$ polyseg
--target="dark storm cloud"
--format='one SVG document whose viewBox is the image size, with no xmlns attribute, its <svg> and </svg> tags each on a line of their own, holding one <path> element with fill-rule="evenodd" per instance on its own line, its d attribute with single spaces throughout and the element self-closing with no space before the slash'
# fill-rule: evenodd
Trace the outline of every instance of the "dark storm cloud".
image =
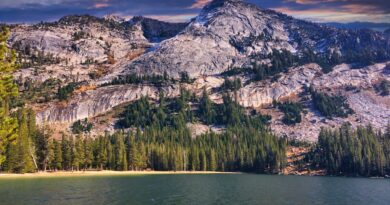
<svg viewBox="0 0 390 205">
<path fill-rule="evenodd" d="M 150 16 L 164 20 L 177 21 L 182 21 L 187 20 L 198 13 L 201 7 L 211 0 L 0 0 L 0 22 L 10 22 L 8 23 L 23 22 L 54 21 L 65 15 L 74 14 L 88 14 L 100 16 L 108 14 L 115 14 L 127 17 L 138 15 L 145 15 Z M 270 8 L 296 16 L 322 21 L 326 21 L 328 17 L 336 18 L 341 15 L 346 20 L 353 17 L 363 19 L 354 19 L 361 20 L 373 19 L 377 21 L 386 21 L 387 17 L 390 12 L 390 0 L 246 0 L 263 8 Z M 360 14 L 360 16 L 355 16 L 351 14 Z"/>
</svg>

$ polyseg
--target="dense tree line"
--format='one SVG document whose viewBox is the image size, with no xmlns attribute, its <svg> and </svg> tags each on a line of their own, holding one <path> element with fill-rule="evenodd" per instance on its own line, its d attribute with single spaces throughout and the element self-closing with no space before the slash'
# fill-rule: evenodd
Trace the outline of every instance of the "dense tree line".
<svg viewBox="0 0 390 205">
<path fill-rule="evenodd" d="M 93 126 L 93 125 L 90 121 L 89 123 L 87 118 L 83 120 L 79 120 L 73 123 L 71 127 L 72 133 L 75 134 L 89 133 L 92 130 Z"/>
<path fill-rule="evenodd" d="M 250 67 L 237 68 L 233 68 L 223 73 L 223 75 L 230 76 L 237 75 L 242 73 L 251 75 L 253 81 L 259 81 L 275 76 L 280 73 L 288 71 L 288 68 L 298 65 L 300 59 L 294 55 L 290 52 L 286 50 L 274 50 L 271 54 L 264 56 L 258 56 L 253 59 L 270 59 L 270 65 L 261 63 L 254 62 Z"/>
<path fill-rule="evenodd" d="M 233 91 L 233 92 L 238 90 L 242 87 L 242 83 L 240 78 L 235 78 L 232 80 L 228 79 L 230 78 L 226 78 L 225 77 L 224 82 L 221 87 L 223 90 L 232 91 Z"/>
<path fill-rule="evenodd" d="M 212 132 L 193 138 L 187 128 L 173 129 L 169 127 L 160 128 L 153 126 L 142 129 L 127 133 L 119 132 L 112 135 L 101 136 L 95 139 L 78 136 L 63 136 L 61 140 L 52 140 L 44 133 L 39 134 L 35 156 L 31 156 L 27 152 L 23 152 L 19 155 L 10 155 L 2 170 L 16 173 L 33 172 L 37 170 L 76 170 L 99 169 L 124 171 L 125 170 L 143 170 L 147 169 L 158 170 L 229 171 L 239 171 L 265 173 L 278 173 L 285 165 L 285 160 L 287 141 L 276 137 L 266 130 L 260 130 L 255 127 L 229 127 L 225 133 L 217 134 Z M 15 148 L 24 147 L 16 143 Z M 33 160 L 36 156 L 36 168 Z"/>
<path fill-rule="evenodd" d="M 182 72 L 180 72 L 180 82 L 183 83 L 191 83 L 192 81 L 188 73 L 189 72 L 184 71 Z"/>
<path fill-rule="evenodd" d="M 375 130 L 370 126 L 353 129 L 348 125 L 343 125 L 341 128 L 333 130 L 329 129 L 322 129 L 319 135 L 318 143 L 308 157 L 311 161 L 314 167 L 327 169 L 328 174 L 335 175 L 349 175 L 372 176 L 382 176 L 390 174 L 390 125 L 388 126 L 385 134 Z"/>
<path fill-rule="evenodd" d="M 57 98 L 60 100 L 67 100 L 75 90 L 79 87 L 79 83 L 73 82 L 72 82 L 67 85 L 63 86 L 59 86 L 58 89 L 57 94 Z"/>
<path fill-rule="evenodd" d="M 165 71 L 163 75 L 154 74 L 150 75 L 129 74 L 115 78 L 109 83 L 105 84 L 105 86 L 110 85 L 132 84 L 150 84 L 158 86 L 172 82 L 174 82 L 174 80 L 170 78 L 166 72 Z"/>
<path fill-rule="evenodd" d="M 134 127 L 146 127 L 155 124 L 159 125 L 161 127 L 165 126 L 180 127 L 189 122 L 194 122 L 198 121 L 208 125 L 238 125 L 257 124 L 260 128 L 270 120 L 270 116 L 263 116 L 258 114 L 253 110 L 250 114 L 238 104 L 227 94 L 223 95 L 223 104 L 215 104 L 209 97 L 208 92 L 204 89 L 202 96 L 198 98 L 185 89 L 181 89 L 181 93 L 179 97 L 172 99 L 167 99 L 162 95 L 160 95 L 160 99 L 156 104 L 151 103 L 149 99 L 143 97 L 126 107 L 125 110 L 121 116 L 122 118 L 119 123 L 125 128 Z"/>
<path fill-rule="evenodd" d="M 321 114 L 330 119 L 334 117 L 341 117 L 346 118 L 348 115 L 353 114 L 354 111 L 350 108 L 348 103 L 345 97 L 341 95 L 328 95 L 328 94 L 311 89 L 310 91 L 312 95 L 312 97 L 315 107 L 319 110 Z"/>
<path fill-rule="evenodd" d="M 326 73 L 331 72 L 334 66 L 343 63 L 353 63 L 361 65 L 366 65 L 371 64 L 374 62 L 379 62 L 389 58 L 385 51 L 377 53 L 376 55 L 369 53 L 357 53 L 353 51 L 346 51 L 344 56 L 337 52 L 316 53 L 311 49 L 307 48 L 299 55 L 295 55 L 287 50 L 273 50 L 269 55 L 256 55 L 251 57 L 254 62 L 251 66 L 239 68 L 241 67 L 232 68 L 222 74 L 226 76 L 231 76 L 241 74 L 247 74 L 251 75 L 253 81 L 261 81 L 270 78 L 274 80 L 283 72 L 287 72 L 290 67 L 303 65 L 310 63 L 316 63 L 321 66 L 323 72 Z M 268 59 L 270 64 L 258 63 L 258 60 Z"/>
<path fill-rule="evenodd" d="M 72 136 L 63 135 L 61 140 L 53 140 L 47 127 L 37 129 L 35 125 L 35 113 L 22 109 L 17 116 L 20 126 L 19 133 L 15 143 L 9 144 L 7 150 L 7 160 L 1 168 L 4 171 L 22 173 L 40 170 L 71 170 L 94 169 L 125 170 L 142 170 L 147 169 L 160 170 L 240 171 L 266 173 L 278 173 L 285 165 L 287 140 L 273 135 L 264 124 L 264 120 L 255 114 L 247 115 L 245 111 L 229 97 L 225 96 L 223 105 L 216 105 L 210 101 L 206 91 L 199 100 L 187 91 L 183 89 L 180 97 L 173 99 L 166 99 L 162 94 L 158 102 L 153 102 L 146 98 L 142 98 L 132 104 L 130 109 L 124 112 L 133 117 L 128 119 L 126 126 L 132 128 L 127 132 L 119 131 L 114 134 L 103 136 L 93 139 L 84 134 Z M 197 137 L 192 136 L 185 123 L 198 120 L 210 124 L 226 124 L 226 131 L 219 134 L 209 132 Z M 191 104 L 197 102 L 202 110 L 192 110 Z M 80 122 L 82 126 L 86 123 Z"/>
<path fill-rule="evenodd" d="M 303 111 L 303 105 L 299 103 L 291 102 L 287 102 L 283 103 L 274 103 L 275 106 L 284 113 L 284 115 L 282 119 L 282 122 L 287 125 L 293 125 L 301 122 L 302 120 L 301 112 Z"/>
<path fill-rule="evenodd" d="M 376 87 L 376 91 L 381 95 L 383 96 L 387 96 L 390 95 L 390 81 L 386 80 L 382 80 Z"/>
<path fill-rule="evenodd" d="M 11 172 L 23 173 L 28 172 L 33 172 L 36 168 L 36 162 L 34 146 L 33 141 L 36 137 L 37 133 L 35 122 L 35 113 L 30 110 L 20 109 L 16 114 L 15 118 L 17 119 L 18 125 L 18 131 L 14 134 L 16 134 L 15 140 L 7 145 L 6 150 L 6 159 L 3 165 L 2 164 L 2 169 Z"/>
<path fill-rule="evenodd" d="M 10 143 L 14 142 L 17 136 L 18 126 L 18 122 L 16 117 L 10 115 L 10 109 L 11 99 L 18 95 L 18 87 L 14 82 L 12 74 L 16 68 L 16 53 L 7 48 L 7 40 L 9 36 L 9 30 L 5 27 L 0 27 L 0 167 L 6 159 L 6 148 Z"/>
</svg>

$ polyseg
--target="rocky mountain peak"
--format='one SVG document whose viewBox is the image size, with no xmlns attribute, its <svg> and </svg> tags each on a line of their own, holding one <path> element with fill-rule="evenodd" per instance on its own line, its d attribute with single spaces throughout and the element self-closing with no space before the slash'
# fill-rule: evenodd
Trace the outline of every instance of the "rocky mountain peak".
<svg viewBox="0 0 390 205">
<path fill-rule="evenodd" d="M 110 15 L 106 15 L 102 18 L 108 21 L 111 21 L 121 23 L 125 22 L 125 19 L 119 16 L 112 14 L 108 14 Z"/>
<path fill-rule="evenodd" d="M 258 12 L 259 8 L 254 5 L 251 4 L 241 0 L 215 0 L 213 1 L 212 1 L 204 7 L 195 21 L 200 22 L 205 22 L 214 18 L 220 18 L 224 16 L 224 15 L 229 16 L 234 16 L 240 13 L 244 10 L 252 10 L 252 12 Z"/>
<path fill-rule="evenodd" d="M 245 3 L 241 0 L 214 0 L 212 1 L 204 7 L 204 10 L 216 9 L 222 7 L 233 4 L 237 4 L 236 5 L 240 3 L 242 4 Z"/>
<path fill-rule="evenodd" d="M 323 26 L 318 24 L 296 19 L 274 11 L 262 9 L 253 4 L 238 0 L 214 0 L 205 6 L 200 13 L 184 30 L 174 37 L 167 40 L 158 45 L 149 53 L 130 63 L 128 71 L 140 73 L 162 73 L 166 72 L 177 78 L 181 72 L 187 72 L 193 77 L 220 74 L 233 67 L 240 67 L 251 66 L 254 60 L 263 62 L 269 60 L 268 56 L 276 50 L 281 51 L 287 51 L 297 56 L 304 56 L 309 50 L 317 55 L 330 56 L 334 53 L 351 59 L 347 61 L 353 61 L 365 52 L 378 53 L 378 56 L 372 57 L 384 60 L 383 56 L 387 56 L 386 51 L 389 45 L 383 34 L 370 31 L 349 31 Z"/>
<path fill-rule="evenodd" d="M 69 15 L 61 18 L 58 22 L 60 24 L 68 25 L 81 24 L 98 23 L 103 21 L 104 19 L 97 17 L 89 15 Z"/>
<path fill-rule="evenodd" d="M 170 23 L 144 17 L 137 16 L 126 22 L 112 15 L 101 18 L 85 15 L 66 16 L 57 22 L 26 26 L 14 26 L 8 43 L 18 52 L 22 68 L 15 75 L 15 79 L 21 79 L 29 82 L 42 82 L 35 84 L 50 91 L 29 100 L 37 105 L 38 121 L 71 123 L 77 120 L 98 116 L 119 106 L 135 100 L 142 96 L 148 96 L 156 100 L 162 90 L 170 98 L 179 95 L 181 85 L 174 80 L 165 80 L 159 85 L 142 79 L 158 79 L 157 74 L 179 79 L 185 71 L 190 77 L 193 83 L 184 83 L 186 88 L 199 95 L 203 92 L 203 88 L 210 88 L 211 99 L 221 103 L 221 94 L 229 90 L 227 80 L 240 79 L 242 87 L 237 90 L 236 100 L 245 107 L 261 108 L 277 100 L 300 98 L 311 109 L 310 96 L 306 91 L 308 86 L 321 90 L 329 90 L 333 93 L 346 93 L 352 108 L 357 114 L 348 120 L 352 122 L 371 122 L 378 128 L 386 125 L 389 114 L 388 98 L 378 97 L 376 89 L 383 79 L 389 80 L 389 64 L 377 64 L 373 66 L 365 66 L 363 60 L 370 63 L 385 62 L 390 60 L 390 41 L 386 34 L 365 30 L 343 30 L 296 19 L 274 11 L 262 9 L 253 4 L 238 0 L 214 0 L 204 7 L 198 16 L 187 23 Z M 322 125 L 341 124 L 339 119 L 327 122 L 313 110 L 309 111 L 299 126 L 292 127 L 282 125 L 279 119 L 280 114 L 272 108 L 273 122 L 272 127 L 277 134 L 293 136 L 317 135 Z M 77 90 L 73 91 L 66 101 L 57 99 L 58 86 L 72 86 L 77 81 Z M 342 63 L 361 65 L 365 69 L 350 69 L 350 66 Z M 322 72 L 325 65 L 330 67 L 328 72 Z M 301 134 L 300 130 L 311 130 Z M 52 84 L 52 79 L 60 80 Z M 380 99 L 375 102 L 371 98 Z"/>
</svg>

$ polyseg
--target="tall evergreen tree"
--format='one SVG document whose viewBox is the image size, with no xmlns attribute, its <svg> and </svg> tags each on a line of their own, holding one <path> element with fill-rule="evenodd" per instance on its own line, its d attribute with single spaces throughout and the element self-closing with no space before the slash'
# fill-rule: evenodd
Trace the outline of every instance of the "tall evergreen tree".
<svg viewBox="0 0 390 205">
<path fill-rule="evenodd" d="M 54 140 L 53 141 L 54 157 L 53 162 L 52 160 L 52 165 L 51 165 L 54 170 L 62 170 L 63 157 L 61 145 L 60 141 Z"/>
<path fill-rule="evenodd" d="M 206 124 L 210 124 L 214 123 L 215 119 L 215 112 L 213 108 L 213 104 L 208 95 L 206 88 L 204 88 L 203 93 L 203 95 L 200 101 L 199 110 L 201 118 Z"/>
<path fill-rule="evenodd" d="M 18 133 L 17 131 L 18 125 L 17 118 L 9 116 L 9 106 L 11 98 L 17 96 L 18 90 L 17 86 L 14 82 L 12 74 L 16 67 L 15 60 L 16 62 L 16 57 L 15 52 L 8 49 L 6 44 L 9 34 L 9 29 L 0 26 L 0 167 L 6 159 L 6 147 L 17 138 Z"/>
<path fill-rule="evenodd" d="M 51 160 L 50 152 L 52 151 L 52 143 L 51 136 L 52 134 L 48 127 L 42 127 L 38 132 L 36 136 L 37 158 L 38 163 L 40 168 L 45 172 L 47 168 L 49 164 L 50 165 L 49 161 Z"/>
</svg>

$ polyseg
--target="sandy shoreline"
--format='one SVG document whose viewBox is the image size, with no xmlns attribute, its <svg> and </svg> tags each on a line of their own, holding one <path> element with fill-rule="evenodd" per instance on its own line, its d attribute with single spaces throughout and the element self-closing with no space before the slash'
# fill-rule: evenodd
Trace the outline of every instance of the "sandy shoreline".
<svg viewBox="0 0 390 205">
<path fill-rule="evenodd" d="M 201 171 L 147 171 L 108 171 L 103 171 L 69 171 L 47 172 L 28 173 L 24 174 L 4 173 L 0 173 L 0 179 L 5 178 L 11 178 L 34 177 L 57 177 L 78 176 L 114 176 L 137 175 L 151 175 L 184 174 L 240 174 L 240 172 L 223 172 Z"/>
</svg>

